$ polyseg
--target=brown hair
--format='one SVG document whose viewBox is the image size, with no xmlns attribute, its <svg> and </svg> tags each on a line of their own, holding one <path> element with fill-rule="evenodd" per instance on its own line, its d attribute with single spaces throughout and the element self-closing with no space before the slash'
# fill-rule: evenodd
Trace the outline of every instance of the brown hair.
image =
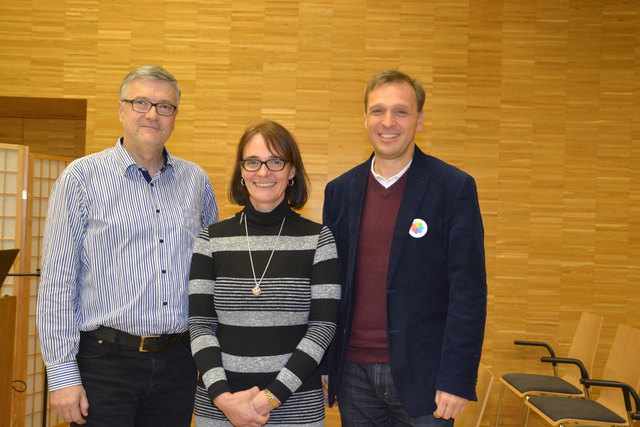
<svg viewBox="0 0 640 427">
<path fill-rule="evenodd" d="M 367 112 L 368 104 L 368 98 L 371 91 L 383 85 L 390 83 L 407 83 L 412 87 L 415 93 L 418 110 L 418 112 L 422 112 L 426 97 L 425 92 L 420 82 L 416 79 L 411 78 L 409 75 L 396 70 L 385 70 L 376 74 L 370 79 L 364 97 L 365 114 Z"/>
<path fill-rule="evenodd" d="M 229 201 L 244 206 L 249 202 L 249 194 L 245 186 L 241 184 L 241 162 L 243 158 L 244 149 L 248 141 L 257 134 L 261 134 L 271 152 L 290 163 L 295 169 L 294 184 L 286 188 L 285 198 L 293 209 L 301 209 L 308 199 L 309 189 L 309 179 L 305 170 L 300 152 L 295 139 L 289 131 L 277 122 L 266 120 L 248 127 L 240 139 L 237 147 L 236 160 L 236 166 L 232 175 L 229 191 Z"/>
</svg>

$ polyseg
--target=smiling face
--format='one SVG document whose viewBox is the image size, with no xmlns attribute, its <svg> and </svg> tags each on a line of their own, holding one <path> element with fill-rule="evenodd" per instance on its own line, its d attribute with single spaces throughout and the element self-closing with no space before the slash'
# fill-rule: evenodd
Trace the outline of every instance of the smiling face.
<svg viewBox="0 0 640 427">
<path fill-rule="evenodd" d="M 135 152 L 151 149 L 162 150 L 173 130 L 177 111 L 171 116 L 159 116 L 154 106 L 146 114 L 133 111 L 131 104 L 119 101 L 119 115 L 124 131 L 124 145 L 126 149 Z M 174 105 L 178 104 L 177 96 L 173 86 L 166 80 L 140 79 L 132 80 L 127 89 L 125 99 L 140 99 L 149 101 L 153 103 L 168 103 Z"/>
<path fill-rule="evenodd" d="M 411 85 L 407 83 L 388 83 L 375 88 L 369 93 L 367 107 L 365 114 L 365 125 L 377 159 L 384 161 L 389 160 L 404 164 L 408 163 L 412 157 L 415 143 L 415 133 L 423 128 L 424 112 L 419 112 L 415 92 Z"/>
<path fill-rule="evenodd" d="M 284 169 L 280 171 L 270 171 L 265 164 L 262 164 L 259 170 L 255 172 L 249 172 L 240 166 L 241 170 L 241 174 L 248 192 L 250 201 L 254 208 L 261 212 L 270 212 L 284 200 L 285 194 L 289 180 L 295 176 L 295 168 L 290 163 L 286 163 Z M 261 134 L 257 133 L 246 142 L 243 153 L 242 160 L 253 159 L 264 161 L 282 157 L 275 153 L 271 152 L 266 142 Z"/>
</svg>

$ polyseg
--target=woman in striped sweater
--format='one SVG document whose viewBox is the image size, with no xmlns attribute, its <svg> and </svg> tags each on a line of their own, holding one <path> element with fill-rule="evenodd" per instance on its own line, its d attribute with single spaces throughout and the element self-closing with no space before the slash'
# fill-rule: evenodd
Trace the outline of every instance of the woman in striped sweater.
<svg viewBox="0 0 640 427">
<path fill-rule="evenodd" d="M 335 332 L 340 294 L 337 254 L 333 236 L 327 227 L 304 218 L 292 210 L 301 208 L 308 198 L 308 180 L 296 142 L 285 128 L 271 120 L 247 128 L 240 141 L 237 151 L 237 166 L 231 180 L 230 199 L 244 207 L 238 214 L 201 231 L 195 244 L 190 275 L 189 322 L 192 352 L 200 375 L 195 407 L 197 426 L 250 426 L 271 425 L 324 426 L 324 406 L 318 365 Z"/>
</svg>

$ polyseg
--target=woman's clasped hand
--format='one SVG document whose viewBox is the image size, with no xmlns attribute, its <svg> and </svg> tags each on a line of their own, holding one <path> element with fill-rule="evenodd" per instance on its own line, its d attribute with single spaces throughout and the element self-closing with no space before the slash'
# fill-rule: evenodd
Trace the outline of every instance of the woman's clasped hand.
<svg viewBox="0 0 640 427">
<path fill-rule="evenodd" d="M 223 412 L 233 426 L 238 427 L 260 427 L 268 422 L 269 416 L 269 412 L 272 407 L 267 401 L 267 406 L 259 408 L 254 407 L 254 401 L 259 394 L 265 395 L 257 386 L 250 389 L 233 393 L 223 393 L 216 397 L 213 403 Z"/>
</svg>

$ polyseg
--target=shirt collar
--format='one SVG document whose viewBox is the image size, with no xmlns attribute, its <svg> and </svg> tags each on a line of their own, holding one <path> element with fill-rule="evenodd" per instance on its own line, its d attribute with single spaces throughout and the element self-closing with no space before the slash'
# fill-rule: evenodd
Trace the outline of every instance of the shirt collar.
<svg viewBox="0 0 640 427">
<path fill-rule="evenodd" d="M 129 154 L 123 146 L 123 137 L 120 137 L 117 142 L 115 146 L 114 152 L 116 161 L 118 165 L 118 168 L 123 175 L 126 174 L 127 170 L 132 167 L 138 168 L 138 166 L 134 160 Z M 170 165 L 173 170 L 175 163 L 175 161 L 165 148 L 163 148 L 164 165 L 161 169 L 161 173 Z"/>
<path fill-rule="evenodd" d="M 371 163 L 371 172 L 374 177 L 380 184 L 386 188 L 388 188 L 400 179 L 406 172 L 412 164 L 412 158 L 410 161 L 403 169 L 393 176 L 389 178 L 384 178 L 379 174 L 375 172 L 374 168 L 374 164 L 377 158 L 374 156 Z"/>
</svg>

